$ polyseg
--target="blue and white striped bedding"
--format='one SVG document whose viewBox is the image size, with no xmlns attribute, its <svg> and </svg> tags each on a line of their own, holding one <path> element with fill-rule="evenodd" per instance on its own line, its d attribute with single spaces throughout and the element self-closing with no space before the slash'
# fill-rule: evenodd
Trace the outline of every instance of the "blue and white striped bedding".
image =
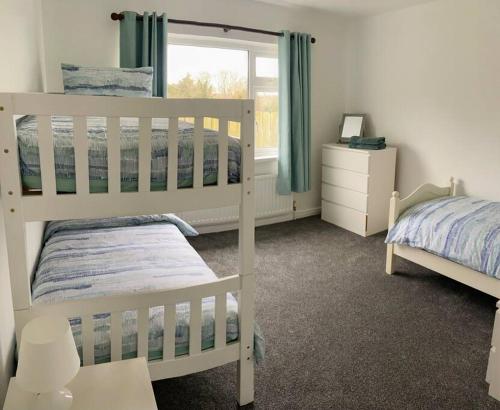
<svg viewBox="0 0 500 410">
<path fill-rule="evenodd" d="M 389 232 L 386 239 L 386 243 L 392 243 L 419 248 L 493 277 L 500 279 L 500 203 L 469 197 L 459 196 L 457 197 L 444 197 L 418 204 L 404 212 Z"/>
<path fill-rule="evenodd" d="M 45 241 L 32 287 L 33 304 L 51 303 L 102 296 L 121 295 L 170 289 L 211 282 L 217 279 L 215 275 L 184 237 L 181 230 L 190 236 L 197 233 L 188 225 L 172 215 L 115 218 L 87 221 L 68 221 L 50 222 L 46 229 Z M 110 313 L 104 313 L 94 317 L 95 345 L 95 362 L 100 363 L 110 360 Z M 155 307 L 150 310 L 149 359 L 153 360 L 162 358 L 163 334 L 163 308 Z M 175 345 L 176 356 L 186 354 L 189 348 L 189 303 L 179 303 L 177 307 Z M 123 313 L 123 358 L 136 357 L 137 348 L 136 311 Z M 202 308 L 202 350 L 214 346 L 214 297 L 203 299 Z M 236 299 L 229 293 L 227 299 L 227 342 L 238 340 L 238 308 Z M 71 322 L 78 350 L 81 356 L 81 321 L 78 317 Z M 260 357 L 261 352 L 255 352 Z"/>
<path fill-rule="evenodd" d="M 56 188 L 58 192 L 67 192 L 72 193 L 76 192 L 73 135 L 73 117 L 53 116 L 52 123 L 54 142 L 54 157 L 56 172 Z M 24 187 L 30 189 L 41 189 L 42 185 L 41 179 L 36 117 L 29 115 L 17 120 L 17 131 L 22 182 Z M 107 131 L 105 118 L 90 117 L 87 121 L 88 128 L 90 193 L 107 192 Z M 121 118 L 120 124 L 121 132 L 121 191 L 126 192 L 138 191 L 138 118 Z M 154 118 L 152 122 L 151 161 L 151 191 L 161 191 L 166 189 L 166 178 L 168 162 L 168 118 Z M 178 188 L 193 187 L 193 160 L 194 156 L 193 135 L 193 125 L 179 120 L 178 169 Z M 204 185 L 216 184 L 218 172 L 218 132 L 204 129 Z M 228 137 L 228 183 L 238 183 L 240 178 L 240 166 L 241 152 L 238 138 Z"/>
</svg>

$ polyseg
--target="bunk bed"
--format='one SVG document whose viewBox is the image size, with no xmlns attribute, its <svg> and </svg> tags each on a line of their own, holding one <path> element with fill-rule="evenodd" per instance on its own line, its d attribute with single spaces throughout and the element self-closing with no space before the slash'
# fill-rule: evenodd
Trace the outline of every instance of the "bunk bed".
<svg viewBox="0 0 500 410">
<path fill-rule="evenodd" d="M 28 320 L 39 315 L 62 314 L 70 320 L 76 332 L 84 366 L 107 360 L 120 360 L 135 355 L 149 358 L 148 366 L 152 380 L 174 377 L 205 370 L 234 361 L 238 362 L 238 401 L 241 406 L 252 402 L 254 395 L 254 218 L 255 208 L 254 185 L 254 106 L 251 100 L 190 100 L 39 94 L 1 93 L 0 98 L 0 179 L 6 229 L 6 236 L 17 337 Z M 219 279 L 183 237 L 190 228 L 168 213 L 228 206 L 239 205 L 239 273 Z M 61 246 L 61 234 L 65 242 L 70 235 L 77 245 L 70 252 L 100 251 L 99 245 L 126 239 L 125 247 L 133 241 L 138 256 L 146 247 L 152 254 L 140 263 L 155 261 L 153 271 L 166 274 L 154 283 L 138 275 L 141 269 L 118 263 L 113 272 L 119 278 L 93 282 L 87 287 L 72 282 L 83 271 L 86 278 L 99 267 L 64 255 L 69 250 Z M 124 176 L 123 152 L 120 148 L 124 135 L 121 119 L 136 118 L 137 137 L 132 152 L 136 159 L 132 175 Z M 72 162 L 72 173 L 61 174 L 58 126 L 65 129 L 64 118 L 70 118 Z M 186 117 L 195 118 L 190 130 L 191 167 L 187 184 L 181 175 L 185 126 L 181 119 Z M 169 156 L 155 163 L 155 148 L 158 138 L 154 122 L 162 119 L 169 135 L 161 141 Z M 106 145 L 106 177 L 99 180 L 91 151 L 96 145 Z M 26 169 L 26 147 L 33 135 L 25 132 L 36 127 L 36 148 L 39 162 Z M 207 136 L 203 126 L 204 117 L 219 118 L 219 131 L 209 136 L 212 153 L 207 154 Z M 228 136 L 228 121 L 241 123 L 241 135 L 237 143 Z M 105 323 L 107 344 L 104 352 L 96 330 Z M 206 157 L 215 152 L 218 165 L 207 172 Z M 156 235 L 162 252 L 155 253 L 146 237 L 154 241 Z M 106 127 L 105 137 L 96 142 L 95 129 Z M 107 259 L 103 256 L 99 266 L 109 274 Z M 130 335 L 135 341 L 132 347 L 123 343 Z M 94 245 L 90 248 L 82 248 L 83 238 Z M 233 156 L 239 157 L 236 168 L 230 163 Z M 179 259 L 168 266 L 174 252 Z M 172 273 L 176 268 L 189 275 Z M 57 266 L 50 265 L 57 253 Z M 95 118 L 105 119 L 96 124 Z M 131 336 L 131 319 L 134 329 Z"/>
</svg>

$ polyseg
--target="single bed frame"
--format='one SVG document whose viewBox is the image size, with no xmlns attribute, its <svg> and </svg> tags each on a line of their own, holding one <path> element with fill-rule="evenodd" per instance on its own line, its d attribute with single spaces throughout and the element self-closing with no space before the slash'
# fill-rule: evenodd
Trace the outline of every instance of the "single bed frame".
<svg viewBox="0 0 500 410">
<path fill-rule="evenodd" d="M 255 207 L 254 182 L 254 100 L 216 100 L 104 97 L 43 94 L 0 93 L 0 178 L 17 340 L 25 323 L 38 315 L 61 314 L 69 318 L 78 317 L 82 318 L 83 365 L 94 364 L 93 314 L 111 313 L 111 360 L 122 360 L 122 311 L 137 310 L 138 356 L 148 357 L 149 308 L 159 306 L 165 307 L 163 360 L 148 362 L 152 380 L 180 376 L 209 369 L 234 361 L 238 361 L 238 403 L 243 406 L 254 400 L 253 340 L 255 279 L 254 274 L 254 222 Z M 205 284 L 157 292 L 97 298 L 53 304 L 31 304 L 31 281 L 41 247 L 44 221 L 70 219 L 141 215 L 225 207 L 239 204 L 239 274 Z M 37 116 L 42 186 L 41 195 L 28 195 L 23 192 L 20 176 L 15 117 L 27 114 Z M 51 119 L 53 115 L 73 116 L 76 183 L 76 194 L 59 194 L 56 189 L 53 142 Z M 106 117 L 108 141 L 108 193 L 89 193 L 87 117 Z M 120 117 L 139 117 L 139 192 L 120 192 Z M 151 129 L 152 118 L 169 118 L 167 191 L 150 192 Z M 194 171 L 192 188 L 177 190 L 178 117 L 194 117 Z M 203 117 L 219 118 L 219 156 L 218 185 L 203 186 Z M 228 121 L 240 122 L 241 126 L 241 161 L 240 184 L 228 184 Z M 190 328 L 189 355 L 175 357 L 175 305 L 182 302 L 190 302 Z M 202 299 L 215 295 L 215 347 L 201 351 Z M 226 296 L 228 292 L 237 292 L 239 301 L 239 340 L 226 345 Z"/>
<path fill-rule="evenodd" d="M 398 256 L 434 271 L 499 299 L 500 299 L 500 280 L 491 277 L 472 269 L 420 249 L 403 245 L 387 244 L 386 273 L 391 274 L 395 273 L 394 262 L 394 256 Z M 392 228 L 401 214 L 406 210 L 419 203 L 441 197 L 450 196 L 456 196 L 457 182 L 451 177 L 449 187 L 439 187 L 432 184 L 426 184 L 422 185 L 404 199 L 400 199 L 400 195 L 398 191 L 393 192 L 390 202 L 389 221 L 388 229 Z M 488 394 L 500 401 L 500 355 L 496 355 L 496 346 L 500 346 L 500 302 L 498 302 L 495 318 L 486 380 L 490 385 Z"/>
</svg>

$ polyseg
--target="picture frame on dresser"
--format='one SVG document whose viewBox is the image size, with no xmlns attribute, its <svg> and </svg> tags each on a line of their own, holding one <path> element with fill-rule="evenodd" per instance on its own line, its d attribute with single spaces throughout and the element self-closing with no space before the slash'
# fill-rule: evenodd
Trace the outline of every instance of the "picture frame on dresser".
<svg viewBox="0 0 500 410">
<path fill-rule="evenodd" d="M 344 113 L 341 123 L 339 127 L 339 143 L 348 144 L 353 136 L 362 137 L 364 136 L 365 125 L 366 121 L 366 114 Z"/>
</svg>

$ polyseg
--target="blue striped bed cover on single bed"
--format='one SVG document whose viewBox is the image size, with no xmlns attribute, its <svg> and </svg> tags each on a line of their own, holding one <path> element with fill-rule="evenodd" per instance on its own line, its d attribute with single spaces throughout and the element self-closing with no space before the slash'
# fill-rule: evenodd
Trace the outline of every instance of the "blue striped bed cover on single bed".
<svg viewBox="0 0 500 410">
<path fill-rule="evenodd" d="M 455 197 L 444 197 L 417 204 L 404 212 L 393 227 L 389 231 L 385 243 L 390 243 L 409 246 L 422 249 L 500 280 L 500 203 L 466 196 Z"/>
</svg>

